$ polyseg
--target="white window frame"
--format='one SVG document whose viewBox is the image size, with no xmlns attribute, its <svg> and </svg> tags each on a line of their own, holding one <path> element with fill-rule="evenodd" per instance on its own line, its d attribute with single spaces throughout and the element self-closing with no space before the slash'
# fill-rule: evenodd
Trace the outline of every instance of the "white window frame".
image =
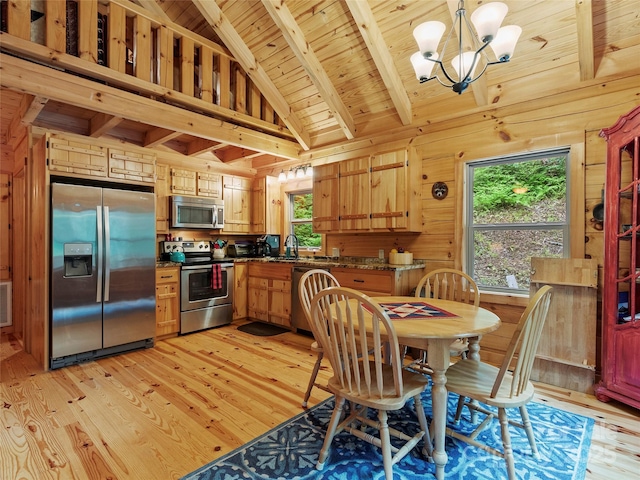
<svg viewBox="0 0 640 480">
<path fill-rule="evenodd" d="M 479 231 L 514 230 L 562 230 L 563 246 L 563 258 L 570 258 L 570 227 L 571 223 L 570 212 L 571 187 L 570 174 L 570 147 L 566 147 L 550 149 L 541 151 L 495 157 L 468 162 L 465 166 L 465 175 L 466 181 L 465 196 L 466 226 L 464 238 L 464 259 L 465 271 L 477 281 L 474 271 L 475 263 L 475 252 L 474 243 L 475 233 Z M 475 225 L 473 221 L 473 177 L 475 169 L 485 167 L 510 163 L 515 163 L 559 156 L 566 156 L 565 169 L 566 186 L 565 199 L 566 209 L 564 222 L 534 223 L 492 224 Z M 478 288 L 483 291 L 496 293 L 521 294 L 528 295 L 529 292 L 519 288 L 514 288 L 482 285 L 478 282 Z"/>
<path fill-rule="evenodd" d="M 313 194 L 313 188 L 304 189 L 286 192 L 288 204 L 288 218 L 287 235 L 294 234 L 294 225 L 299 224 L 310 224 L 313 229 L 313 225 L 312 218 L 306 219 L 294 219 L 294 196 L 298 195 Z M 324 235 L 321 235 L 321 245 L 318 247 L 300 246 L 300 251 L 313 252 L 321 251 L 325 242 Z"/>
</svg>

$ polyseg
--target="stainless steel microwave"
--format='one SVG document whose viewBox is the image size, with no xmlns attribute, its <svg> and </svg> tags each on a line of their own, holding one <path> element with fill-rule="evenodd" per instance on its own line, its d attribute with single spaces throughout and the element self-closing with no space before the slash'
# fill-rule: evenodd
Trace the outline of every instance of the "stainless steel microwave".
<svg viewBox="0 0 640 480">
<path fill-rule="evenodd" d="M 223 200 L 197 197 L 177 196 L 170 196 L 170 219 L 172 228 L 191 228 L 214 229 L 220 229 L 224 227 L 224 205 Z"/>
</svg>

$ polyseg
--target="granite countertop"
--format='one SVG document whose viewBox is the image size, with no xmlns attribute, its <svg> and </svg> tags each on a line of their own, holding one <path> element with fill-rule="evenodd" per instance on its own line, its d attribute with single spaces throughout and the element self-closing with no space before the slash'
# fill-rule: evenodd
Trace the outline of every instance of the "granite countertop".
<svg viewBox="0 0 640 480">
<path fill-rule="evenodd" d="M 381 260 L 376 258 L 356 257 L 341 257 L 337 258 L 327 257 L 306 257 L 302 256 L 297 259 L 288 259 L 284 257 L 273 257 L 236 259 L 236 261 L 255 262 L 284 263 L 307 267 L 330 267 L 355 268 L 373 270 L 403 270 L 422 269 L 426 266 L 424 261 L 416 260 L 411 264 L 407 265 L 399 265 L 386 263 L 387 260 Z"/>
<path fill-rule="evenodd" d="M 341 257 L 337 258 L 327 257 L 306 257 L 302 256 L 296 259 L 281 257 L 243 258 L 229 258 L 225 260 L 241 263 L 251 262 L 291 264 L 292 266 L 315 267 L 330 267 L 353 268 L 372 270 L 393 270 L 400 271 L 404 270 L 421 269 L 425 267 L 424 261 L 416 260 L 411 264 L 407 265 L 400 265 L 385 263 L 388 260 L 381 260 L 376 258 L 354 257 Z M 181 263 L 161 260 L 156 263 L 156 268 L 179 267 Z"/>
<path fill-rule="evenodd" d="M 156 263 L 156 268 L 163 268 L 176 267 L 180 267 L 182 263 L 177 262 L 158 260 Z"/>
</svg>

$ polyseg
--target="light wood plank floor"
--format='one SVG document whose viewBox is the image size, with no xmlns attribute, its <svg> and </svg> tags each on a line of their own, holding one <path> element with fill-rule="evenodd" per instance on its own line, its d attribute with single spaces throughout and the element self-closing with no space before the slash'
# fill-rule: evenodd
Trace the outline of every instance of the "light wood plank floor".
<svg viewBox="0 0 640 480">
<path fill-rule="evenodd" d="M 236 324 L 159 342 L 155 348 L 122 355 L 48 372 L 41 372 L 30 357 L 22 352 L 19 342 L 11 334 L 0 337 L 0 479 L 29 479 L 175 479 L 234 449 L 302 411 L 300 404 L 315 357 L 310 353 L 311 338 L 291 333 L 270 337 L 256 337 L 237 331 Z M 537 399 L 566 410 L 595 418 L 596 422 L 589 459 L 587 480 L 637 479 L 640 468 L 640 424 L 638 411 L 615 403 L 603 404 L 592 396 L 538 384 Z M 329 395 L 316 388 L 308 404 L 313 405 Z M 322 368 L 321 377 L 328 378 L 329 368 Z"/>
</svg>

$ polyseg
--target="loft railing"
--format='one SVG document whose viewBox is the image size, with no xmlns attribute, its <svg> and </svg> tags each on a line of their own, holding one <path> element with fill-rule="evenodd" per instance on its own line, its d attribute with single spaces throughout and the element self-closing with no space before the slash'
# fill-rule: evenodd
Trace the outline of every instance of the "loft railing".
<svg viewBox="0 0 640 480">
<path fill-rule="evenodd" d="M 132 3 L 120 0 L 71 0 L 39 2 L 43 11 L 32 11 L 31 0 L 1 0 L 0 5 L 0 45 L 4 51 L 9 51 L 57 66 L 118 87 L 208 113 L 218 118 L 254 128 L 286 138 L 293 138 L 272 108 L 245 72 L 225 48 L 162 19 Z"/>
</svg>

